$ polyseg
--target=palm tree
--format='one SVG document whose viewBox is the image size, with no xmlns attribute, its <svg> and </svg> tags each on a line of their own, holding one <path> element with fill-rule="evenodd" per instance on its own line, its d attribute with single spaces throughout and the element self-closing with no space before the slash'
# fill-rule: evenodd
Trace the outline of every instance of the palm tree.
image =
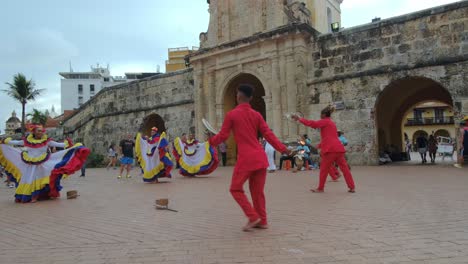
<svg viewBox="0 0 468 264">
<path fill-rule="evenodd" d="M 28 114 L 28 115 L 26 116 L 31 117 L 31 123 L 42 124 L 44 127 L 46 123 L 48 118 L 47 114 L 36 109 L 33 109 L 33 112 Z"/>
<path fill-rule="evenodd" d="M 8 89 L 1 90 L 12 98 L 21 103 L 22 107 L 22 132 L 24 136 L 25 130 L 25 108 L 26 104 L 30 101 L 34 101 L 45 89 L 35 89 L 35 83 L 31 80 L 27 80 L 23 74 L 19 73 L 14 76 L 13 83 L 5 83 L 9 86 Z"/>
</svg>

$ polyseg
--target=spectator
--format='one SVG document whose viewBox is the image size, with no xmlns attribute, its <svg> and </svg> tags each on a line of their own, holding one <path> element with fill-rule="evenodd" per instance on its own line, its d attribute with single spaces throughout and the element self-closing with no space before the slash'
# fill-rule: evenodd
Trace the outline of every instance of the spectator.
<svg viewBox="0 0 468 264">
<path fill-rule="evenodd" d="M 307 161 L 310 167 L 308 168 L 312 169 L 314 167 L 313 164 L 312 160 L 310 157 L 310 148 L 307 146 L 306 145 L 304 137 L 299 140 L 299 145 L 296 150 L 300 153 L 303 154 L 304 161 Z M 304 166 L 301 170 L 305 170 Z"/>
<path fill-rule="evenodd" d="M 267 169 L 268 173 L 272 173 L 276 171 L 275 156 L 275 150 L 273 146 L 268 142 L 264 139 L 263 138 L 264 145 L 264 149 L 267 156 L 268 163 L 269 165 Z"/>
<path fill-rule="evenodd" d="M 344 135 L 345 134 L 341 131 L 337 131 L 339 132 L 337 133 L 340 141 L 344 146 L 347 146 L 348 144 L 348 142 Z"/>
<path fill-rule="evenodd" d="M 428 162 L 427 161 L 426 157 L 427 155 L 427 151 L 428 141 L 426 137 L 421 133 L 417 139 L 416 138 L 416 143 L 418 148 L 418 152 L 420 153 L 422 161 L 423 164 Z"/>
<path fill-rule="evenodd" d="M 412 145 L 410 140 L 408 139 L 410 138 L 406 138 L 405 142 L 406 140 L 406 142 L 405 146 L 407 155 L 407 158 L 410 162 L 411 158 L 411 153 Z"/>
<path fill-rule="evenodd" d="M 428 148 L 429 154 L 431 161 L 432 164 L 436 163 L 435 162 L 436 155 L 438 147 L 438 144 L 433 134 L 429 137 L 428 144 Z"/>
<path fill-rule="evenodd" d="M 225 142 L 222 142 L 218 147 L 222 157 L 222 162 L 223 166 L 226 166 L 227 158 L 227 146 Z"/>
<path fill-rule="evenodd" d="M 113 144 L 112 143 L 109 147 L 108 152 L 109 164 L 108 162 L 107 169 L 112 166 L 114 169 L 115 171 L 116 167 L 117 157 L 117 152 L 115 150 L 115 145 Z"/>
<path fill-rule="evenodd" d="M 468 116 L 465 116 L 464 120 L 460 123 L 460 133 L 458 143 L 460 147 L 460 151 L 458 154 L 458 163 L 454 164 L 454 166 L 458 168 L 462 168 L 464 163 L 465 157 L 467 157 L 468 155 L 468 125 L 467 120 L 468 122 Z"/>
<path fill-rule="evenodd" d="M 307 134 L 304 134 L 303 137 L 304 142 L 305 140 L 305 145 L 310 149 L 308 150 L 312 150 L 312 142 L 310 138 L 309 138 Z"/>
<path fill-rule="evenodd" d="M 134 151 L 135 143 L 132 139 L 132 136 L 129 134 L 126 139 L 121 140 L 120 144 L 119 144 L 122 157 L 120 161 L 121 162 L 120 173 L 118 177 L 118 179 L 122 178 L 122 175 L 125 168 L 127 172 L 126 177 L 127 178 L 131 178 L 130 173 L 131 168 L 134 162 Z"/>
<path fill-rule="evenodd" d="M 282 156 L 280 158 L 279 170 L 282 170 L 283 161 L 285 161 L 286 160 L 291 162 L 291 166 L 293 169 L 295 165 L 294 156 L 290 154 L 282 154 Z M 291 149 L 290 147 L 287 149 Z"/>
</svg>

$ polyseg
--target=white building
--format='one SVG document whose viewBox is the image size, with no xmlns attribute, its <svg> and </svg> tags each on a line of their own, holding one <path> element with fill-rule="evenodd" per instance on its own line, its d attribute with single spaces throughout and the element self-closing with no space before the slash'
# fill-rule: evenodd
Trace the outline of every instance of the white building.
<svg viewBox="0 0 468 264">
<path fill-rule="evenodd" d="M 59 75 L 63 77 L 61 80 L 61 111 L 78 109 L 83 104 L 104 88 L 122 83 L 144 78 L 159 74 L 159 72 L 125 73 L 125 77 L 117 76 L 110 76 L 109 65 L 105 68 L 99 67 L 99 63 L 96 67 L 91 67 L 91 72 L 74 72 L 71 68 L 69 72 L 60 72 Z"/>
<path fill-rule="evenodd" d="M 127 81 L 126 77 L 114 77 L 110 75 L 109 67 L 104 68 L 97 65 L 97 67 L 91 67 L 91 72 L 75 72 L 71 70 L 68 72 L 60 72 L 59 75 L 63 77 L 61 80 L 61 108 L 62 112 L 65 110 L 71 110 L 79 108 L 83 104 L 96 94 L 103 88 Z"/>
</svg>

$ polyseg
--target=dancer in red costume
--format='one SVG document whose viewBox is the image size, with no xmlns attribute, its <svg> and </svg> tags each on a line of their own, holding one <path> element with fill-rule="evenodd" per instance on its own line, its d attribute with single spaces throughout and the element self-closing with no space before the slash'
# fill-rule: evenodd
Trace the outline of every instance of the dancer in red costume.
<svg viewBox="0 0 468 264">
<path fill-rule="evenodd" d="M 333 182 L 338 182 L 341 176 L 339 172 L 335 166 L 334 164 L 330 166 L 328 173 L 332 179 Z M 320 151 L 321 159 L 323 159 L 323 153 L 324 152 Z M 317 149 L 320 149 L 320 143 L 317 147 Z"/>
<path fill-rule="evenodd" d="M 330 119 L 331 115 L 334 111 L 334 107 L 329 106 L 321 111 L 321 120 L 316 121 L 312 120 L 307 120 L 296 115 L 291 116 L 293 119 L 300 122 L 306 126 L 313 128 L 320 128 L 321 137 L 321 141 L 320 145 L 322 157 L 320 167 L 320 177 L 318 189 L 312 189 L 311 192 L 324 192 L 324 190 L 327 174 L 334 173 L 331 168 L 334 162 L 337 163 L 344 175 L 345 180 L 351 193 L 355 193 L 355 185 L 350 171 L 344 155 L 346 151 L 343 145 L 338 138 L 336 124 Z"/>
<path fill-rule="evenodd" d="M 255 227 L 264 229 L 268 228 L 265 204 L 264 186 L 266 179 L 266 170 L 268 166 L 268 162 L 265 152 L 262 147 L 258 142 L 258 133 L 260 132 L 267 141 L 277 150 L 283 153 L 288 153 L 287 147 L 281 143 L 267 125 L 260 113 L 252 109 L 249 103 L 252 99 L 254 88 L 246 85 L 241 85 L 237 91 L 237 97 L 238 107 L 227 113 L 220 132 L 209 139 L 210 145 L 216 146 L 228 139 L 232 129 L 238 148 L 237 162 L 234 170 L 230 190 L 233 197 L 240 206 L 249 220 L 247 224 L 242 228 L 246 232 Z M 253 203 L 253 207 L 244 193 L 243 186 L 248 179 Z"/>
</svg>

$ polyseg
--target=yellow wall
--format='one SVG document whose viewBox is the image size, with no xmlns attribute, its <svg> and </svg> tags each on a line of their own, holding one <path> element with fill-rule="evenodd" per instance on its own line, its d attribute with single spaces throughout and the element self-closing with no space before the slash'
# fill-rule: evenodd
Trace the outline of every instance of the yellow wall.
<svg viewBox="0 0 468 264">
<path fill-rule="evenodd" d="M 456 129 L 454 125 L 427 125 L 423 126 L 405 126 L 403 129 L 403 133 L 406 133 L 411 141 L 412 141 L 416 140 L 413 137 L 414 133 L 418 131 L 425 131 L 430 136 L 432 132 L 436 132 L 439 130 L 445 130 L 449 132 L 451 138 L 455 138 Z"/>
<path fill-rule="evenodd" d="M 423 118 L 428 118 L 435 117 L 435 109 L 431 108 L 432 109 L 424 109 L 422 115 Z M 453 117 L 454 115 L 451 109 L 449 108 L 445 109 L 444 110 L 444 117 Z M 414 108 L 409 111 L 405 120 L 409 118 L 414 118 Z"/>
<path fill-rule="evenodd" d="M 166 63 L 166 72 L 173 72 L 179 70 L 185 69 L 186 68 L 185 63 L 179 63 L 175 64 L 171 63 L 172 64 Z"/>
<path fill-rule="evenodd" d="M 183 50 L 181 51 L 170 51 L 168 52 L 169 60 L 177 58 L 182 58 L 182 59 L 191 52 L 188 50 Z"/>
<path fill-rule="evenodd" d="M 404 134 L 407 134 L 411 142 L 415 142 L 414 134 L 419 131 L 425 131 L 430 136 L 434 131 L 435 133 L 439 130 L 445 130 L 449 133 L 451 138 L 456 138 L 456 128 L 454 124 L 442 125 L 424 125 L 406 126 L 407 119 L 414 119 L 414 109 L 418 109 L 420 107 L 415 107 L 410 109 L 402 123 L 402 130 L 403 134 L 402 138 L 404 138 Z M 435 117 L 435 108 L 424 108 L 422 114 L 422 118 L 431 118 Z M 454 115 L 452 109 L 448 106 L 444 111 L 444 117 L 453 117 Z M 403 142 L 402 149 L 405 149 L 405 143 Z"/>
<path fill-rule="evenodd" d="M 168 52 L 168 59 L 166 62 L 166 72 L 171 72 L 184 69 L 186 68 L 185 63 L 184 57 L 194 51 L 187 48 L 180 48 L 180 50 L 174 49 L 173 50 L 169 49 Z"/>
</svg>

